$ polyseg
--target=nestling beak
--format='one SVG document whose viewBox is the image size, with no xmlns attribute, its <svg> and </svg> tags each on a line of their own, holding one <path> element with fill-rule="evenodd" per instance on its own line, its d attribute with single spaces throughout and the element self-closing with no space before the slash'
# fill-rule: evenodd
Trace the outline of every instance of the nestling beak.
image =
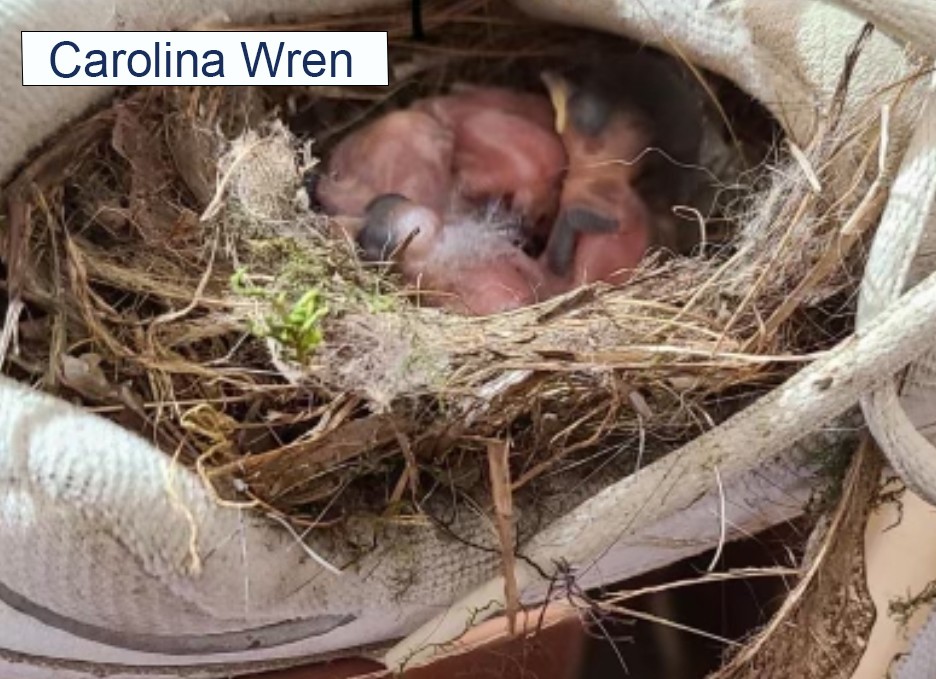
<svg viewBox="0 0 936 679">
<path fill-rule="evenodd" d="M 555 111 L 555 128 L 557 133 L 561 135 L 565 130 L 567 123 L 567 106 L 570 93 L 570 89 L 568 81 L 563 77 L 551 71 L 542 71 L 541 78 L 546 87 Z"/>
</svg>

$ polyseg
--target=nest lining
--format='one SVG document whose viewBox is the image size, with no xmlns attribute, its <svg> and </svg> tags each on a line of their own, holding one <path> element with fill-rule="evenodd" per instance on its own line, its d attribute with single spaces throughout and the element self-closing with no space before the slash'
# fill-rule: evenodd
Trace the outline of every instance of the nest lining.
<svg viewBox="0 0 936 679">
<path fill-rule="evenodd" d="M 477 0 L 439 4 L 425 18 L 430 42 L 409 41 L 407 11 L 317 20 L 304 28 L 391 28 L 392 87 L 277 90 L 245 88 L 157 88 L 128 93 L 63 135 L 7 188 L 6 291 L 25 305 L 16 326 L 19 350 L 7 356 L 6 373 L 112 418 L 199 471 L 221 501 L 241 503 L 308 525 L 325 527 L 363 516 L 404 523 L 432 519 L 431 498 L 439 495 L 490 506 L 482 459 L 491 441 L 509 441 L 512 485 L 519 506 L 538 502 L 544 489 L 614 480 L 715 425 L 847 333 L 866 215 L 854 215 L 874 170 L 871 154 L 858 155 L 853 177 L 832 176 L 832 158 L 862 150 L 878 135 L 878 120 L 829 117 L 824 131 L 791 160 L 776 142 L 774 129 L 714 77 L 708 80 L 730 122 L 729 137 L 761 161 L 718 186 L 718 207 L 703 216 L 712 234 L 721 222 L 738 226 L 735 234 L 684 257 L 651 257 L 628 284 L 615 288 L 597 285 L 501 317 L 467 318 L 420 306 L 390 273 L 360 264 L 351 245 L 326 237 L 327 218 L 308 209 L 305 175 L 353 125 L 459 80 L 508 84 L 533 90 L 538 67 L 598 42 L 620 50 L 623 42 L 518 17 L 498 4 Z M 828 184 L 852 186 L 843 198 L 821 191 Z"/>
</svg>

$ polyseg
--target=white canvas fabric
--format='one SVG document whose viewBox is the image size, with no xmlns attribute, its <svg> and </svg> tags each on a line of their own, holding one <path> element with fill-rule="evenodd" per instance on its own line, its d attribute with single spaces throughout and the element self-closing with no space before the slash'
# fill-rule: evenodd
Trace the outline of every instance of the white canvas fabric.
<svg viewBox="0 0 936 679">
<path fill-rule="evenodd" d="M 0 378 L 0 675 L 7 677 L 226 676 L 277 662 L 352 650 L 407 636 L 386 658 L 393 665 L 430 641 L 442 640 L 462 630 L 471 607 L 501 597 L 497 556 L 453 542 L 431 529 L 401 529 L 361 561 L 337 575 L 315 559 L 319 553 L 340 565 L 340 554 L 319 543 L 308 554 L 279 525 L 215 504 L 195 478 L 137 436 L 62 402 Z M 893 111 L 890 153 L 903 161 L 874 246 L 862 291 L 861 332 L 757 404 L 671 456 L 563 513 L 524 546 L 525 554 L 544 567 L 560 557 L 578 568 L 589 585 L 649 570 L 716 545 L 724 523 L 729 538 L 793 518 L 808 499 L 812 472 L 794 443 L 860 401 L 875 435 L 893 461 L 921 493 L 933 500 L 933 456 L 911 418 L 932 403 L 932 360 L 911 367 L 913 391 L 901 402 L 893 376 L 931 349 L 936 331 L 936 278 L 917 252 L 932 226 L 936 146 L 931 105 L 920 121 L 912 104 Z M 909 72 L 905 44 L 932 55 L 936 41 L 936 7 L 926 0 L 850 0 L 839 5 L 789 0 L 580 0 L 521 0 L 520 6 L 534 15 L 616 32 L 672 50 L 732 79 L 767 105 L 795 140 L 805 140 L 817 127 L 866 12 L 883 28 L 871 40 L 853 78 L 849 106 L 864 106 L 877 87 Z M 375 3 L 295 0 L 174 0 L 168 3 L 140 0 L 0 0 L 0 180 L 6 179 L 37 144 L 111 94 L 106 88 L 21 87 L 19 30 L 178 29 L 220 10 L 235 21 L 276 13 L 350 11 Z M 492 543 L 491 528 L 470 515 L 458 523 L 460 535 Z M 530 599 L 543 587 L 531 569 L 518 574 Z M 717 480 L 722 479 L 727 516 L 723 518 Z M 911 101 L 928 95 L 919 86 L 907 95 Z"/>
</svg>

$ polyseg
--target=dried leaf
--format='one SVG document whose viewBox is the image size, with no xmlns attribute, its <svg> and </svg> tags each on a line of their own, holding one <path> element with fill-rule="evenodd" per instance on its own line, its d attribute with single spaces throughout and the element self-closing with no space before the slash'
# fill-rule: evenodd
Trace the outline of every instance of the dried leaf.
<svg viewBox="0 0 936 679">
<path fill-rule="evenodd" d="M 63 384 L 90 401 L 98 403 L 113 401 L 116 393 L 116 388 L 106 377 L 100 367 L 101 358 L 98 354 L 88 353 L 77 357 L 62 355 L 60 359 L 59 376 Z"/>
</svg>

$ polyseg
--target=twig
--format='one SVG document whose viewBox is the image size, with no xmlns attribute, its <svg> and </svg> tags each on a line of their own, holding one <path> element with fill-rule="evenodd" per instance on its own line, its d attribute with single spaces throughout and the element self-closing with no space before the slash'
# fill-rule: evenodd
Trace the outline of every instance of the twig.
<svg viewBox="0 0 936 679">
<path fill-rule="evenodd" d="M 501 563 L 504 580 L 505 598 L 505 612 L 507 617 L 509 634 L 514 635 L 516 631 L 516 619 L 519 609 L 519 594 L 516 576 L 514 548 L 513 505 L 509 465 L 509 456 L 510 444 L 504 440 L 488 443 L 488 456 L 491 486 L 494 503 L 496 527 L 501 549 Z"/>
<path fill-rule="evenodd" d="M 702 585 L 717 582 L 766 577 L 788 577 L 801 575 L 800 569 L 784 567 L 773 567 L 769 568 L 752 568 L 740 569 L 722 572 L 711 572 L 696 578 L 678 580 L 657 585 L 613 593 L 605 599 L 605 603 L 614 604 L 651 594 L 670 591 L 687 587 Z"/>
<path fill-rule="evenodd" d="M 709 574 L 715 569 L 721 557 L 726 538 L 726 526 L 727 522 L 726 513 L 726 502 L 725 491 L 721 476 L 717 464 L 714 469 L 719 497 L 719 538 L 715 552 L 711 561 L 706 570 Z"/>
<path fill-rule="evenodd" d="M 663 617 L 629 608 L 616 605 L 610 605 L 598 604 L 602 609 L 620 615 L 644 620 L 665 626 L 697 636 L 718 642 L 727 646 L 738 647 L 744 646 L 742 643 L 701 629 L 673 621 Z"/>
<path fill-rule="evenodd" d="M 289 522 L 278 515 L 273 513 L 267 513 L 268 517 L 281 525 L 290 535 L 305 553 L 317 563 L 329 572 L 335 575 L 341 575 L 342 571 L 312 549 L 292 527 Z"/>
</svg>

